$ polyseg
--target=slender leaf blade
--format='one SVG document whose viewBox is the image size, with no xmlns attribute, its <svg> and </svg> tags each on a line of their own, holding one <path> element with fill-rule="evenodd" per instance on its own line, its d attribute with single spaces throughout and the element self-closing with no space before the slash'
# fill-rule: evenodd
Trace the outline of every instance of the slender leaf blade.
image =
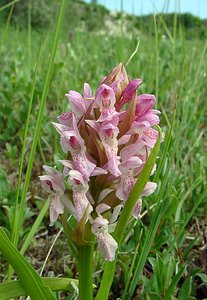
<svg viewBox="0 0 207 300">
<path fill-rule="evenodd" d="M 0 284 L 0 299 L 8 300 L 14 298 L 28 295 L 26 291 L 22 285 L 21 284 L 20 280 L 18 280 L 7 283 Z M 46 284 L 51 290 L 56 292 L 61 291 L 69 291 L 73 290 L 73 288 L 70 282 L 74 282 L 77 286 L 78 284 L 78 280 L 74 279 L 66 278 L 51 278 L 43 277 L 42 279 L 44 284 Z"/>
<path fill-rule="evenodd" d="M 48 209 L 49 205 L 49 197 L 46 202 L 44 204 L 41 210 L 32 227 L 29 233 L 20 250 L 21 254 L 24 254 L 28 248 L 34 236 L 38 230 L 45 215 Z"/>
<path fill-rule="evenodd" d="M 54 295 L 50 289 L 43 283 L 42 279 L 34 269 L 19 252 L 10 241 L 4 230 L 0 226 L 0 251 L 3 255 L 8 261 L 16 272 L 20 279 L 21 283 L 25 290 L 32 300 L 54 300 L 56 299 Z"/>
<path fill-rule="evenodd" d="M 174 291 L 178 282 L 182 276 L 186 269 L 186 266 L 185 266 L 183 267 L 182 267 L 179 271 L 173 278 L 169 287 L 168 288 L 165 296 L 167 300 L 173 299 L 172 298 L 172 297 L 174 293 Z"/>
</svg>

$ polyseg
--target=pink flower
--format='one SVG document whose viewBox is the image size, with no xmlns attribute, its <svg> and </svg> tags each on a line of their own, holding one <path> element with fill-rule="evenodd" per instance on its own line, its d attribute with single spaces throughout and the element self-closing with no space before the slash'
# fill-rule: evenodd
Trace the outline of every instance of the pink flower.
<svg viewBox="0 0 207 300">
<path fill-rule="evenodd" d="M 119 168 L 121 171 L 121 176 L 120 181 L 117 187 L 116 194 L 116 195 L 120 200 L 127 201 L 128 197 L 134 186 L 136 181 L 135 176 L 138 172 L 136 172 L 140 169 L 138 169 L 143 163 L 141 159 L 135 156 L 132 157 L 120 164 Z"/>
<path fill-rule="evenodd" d="M 70 127 L 57 123 L 52 122 L 53 125 L 58 132 L 61 136 L 61 139 L 60 143 L 63 151 L 66 153 L 69 151 L 73 154 L 75 154 L 85 150 L 85 143 L 80 134 L 77 126 L 77 122 L 73 114 L 72 116 L 71 125 Z"/>
<path fill-rule="evenodd" d="M 96 94 L 94 105 L 94 108 L 99 108 L 100 114 L 100 116 L 97 121 L 100 122 L 101 122 L 112 119 L 113 117 L 114 116 L 118 114 L 114 106 L 116 101 L 115 96 L 114 90 L 110 87 L 105 84 L 102 84 L 99 88 Z"/>
<path fill-rule="evenodd" d="M 60 144 L 66 157 L 59 161 L 62 165 L 62 172 L 49 168 L 45 169 L 47 174 L 40 177 L 42 185 L 51 195 L 51 206 L 50 217 L 53 224 L 59 214 L 63 213 L 64 208 L 68 209 L 77 221 L 78 230 L 84 230 L 85 222 L 96 237 L 100 248 L 106 260 L 113 261 L 118 245 L 108 230 L 108 226 L 115 226 L 121 210 L 125 205 L 134 186 L 158 138 L 158 133 L 152 126 L 159 124 L 159 111 L 153 108 L 156 100 L 155 96 L 148 94 L 138 95 L 141 79 L 130 80 L 123 65 L 119 64 L 103 79 L 94 92 L 94 97 L 89 83 L 84 83 L 83 95 L 75 91 L 69 91 L 66 95 L 70 104 L 71 111 L 60 114 L 57 123 L 52 123 L 60 136 Z M 140 216 L 142 204 L 142 197 L 151 195 L 156 187 L 156 183 L 148 182 L 136 203 L 132 214 L 136 219 Z"/>
<path fill-rule="evenodd" d="M 66 126 L 71 127 L 72 125 L 73 120 L 73 116 L 72 112 L 67 112 L 63 113 L 59 116 L 57 117 L 59 122 L 60 123 Z"/>
<path fill-rule="evenodd" d="M 111 122 L 103 122 L 100 128 L 99 135 L 105 150 L 106 155 L 108 159 L 107 168 L 111 174 L 115 176 L 116 177 L 120 175 L 121 175 L 121 173 L 118 167 L 119 163 L 119 157 L 117 156 L 118 148 L 118 142 L 117 138 L 119 131 L 118 127 L 111 121 Z"/>
<path fill-rule="evenodd" d="M 88 206 L 89 209 L 88 212 L 90 214 L 93 209 L 87 197 L 87 194 L 89 187 L 87 183 L 80 172 L 75 170 L 71 170 L 69 173 L 68 182 L 71 186 L 73 191 L 73 202 L 75 207 L 76 213 L 76 217 L 78 221 L 80 221 L 84 214 Z"/>
<path fill-rule="evenodd" d="M 68 98 L 71 108 L 71 110 L 76 116 L 78 120 L 86 113 L 86 105 L 84 100 L 81 94 L 75 91 L 69 91 L 69 93 L 67 94 L 65 94 Z"/>
<path fill-rule="evenodd" d="M 156 100 L 154 95 L 147 94 L 143 94 L 139 96 L 138 96 L 136 104 L 136 114 L 137 116 L 141 116 L 148 112 L 155 104 Z"/>
<path fill-rule="evenodd" d="M 142 198 L 138 199 L 133 209 L 133 210 L 132 214 L 135 219 L 138 219 L 140 216 L 142 208 L 142 199 L 140 199 Z"/>
<path fill-rule="evenodd" d="M 87 83 L 85 83 L 84 86 L 84 98 L 87 99 L 91 99 L 92 97 L 92 91 L 90 85 Z"/>
<path fill-rule="evenodd" d="M 104 256 L 106 260 L 111 261 L 113 261 L 114 260 L 116 251 L 118 247 L 118 245 L 114 238 L 108 233 L 108 220 L 102 217 L 103 216 L 98 216 L 93 222 L 92 227 L 92 231 L 96 236 L 98 241 L 98 245 Z"/>
<path fill-rule="evenodd" d="M 76 166 L 77 170 L 79 170 L 86 178 L 90 178 L 89 177 L 94 170 L 96 166 L 92 161 L 91 162 L 87 156 L 87 154 L 85 145 L 85 141 L 82 138 L 78 130 L 77 124 L 75 119 L 73 115 L 73 121 L 71 127 L 68 127 L 64 125 L 56 123 L 52 123 L 61 136 L 60 145 L 61 143 L 62 148 L 65 153 L 70 152 L 73 158 L 74 165 Z"/>
<path fill-rule="evenodd" d="M 57 219 L 60 214 L 63 214 L 64 210 L 64 206 L 72 213 L 74 212 L 72 203 L 68 201 L 68 200 L 64 194 L 65 188 L 63 179 L 63 175 L 55 169 L 48 166 L 43 166 L 44 169 L 47 175 L 43 175 L 39 177 L 41 181 L 41 184 L 44 189 L 51 194 L 50 205 L 50 222 L 52 226 Z"/>
<path fill-rule="evenodd" d="M 63 176 L 60 172 L 53 168 L 48 166 L 43 166 L 44 169 L 47 175 L 43 175 L 39 177 L 41 181 L 42 186 L 47 192 L 52 193 L 58 193 L 63 194 L 65 189 L 65 188 L 63 180 Z"/>
</svg>

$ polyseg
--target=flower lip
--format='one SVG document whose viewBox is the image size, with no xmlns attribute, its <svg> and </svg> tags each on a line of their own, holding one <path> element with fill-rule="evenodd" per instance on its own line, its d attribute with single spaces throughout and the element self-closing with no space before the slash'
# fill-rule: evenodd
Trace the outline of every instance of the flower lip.
<svg viewBox="0 0 207 300">
<path fill-rule="evenodd" d="M 52 181 L 50 180 L 45 180 L 45 181 L 49 188 L 52 192 L 55 192 L 54 187 L 53 189 Z"/>
</svg>

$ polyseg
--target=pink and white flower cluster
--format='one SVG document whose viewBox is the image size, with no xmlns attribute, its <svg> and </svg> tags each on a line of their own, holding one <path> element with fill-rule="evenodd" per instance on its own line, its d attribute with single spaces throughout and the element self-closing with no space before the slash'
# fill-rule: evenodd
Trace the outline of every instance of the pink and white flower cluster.
<svg viewBox="0 0 207 300">
<path fill-rule="evenodd" d="M 40 177 L 43 188 L 51 194 L 50 219 L 52 225 L 58 217 L 66 209 L 75 217 L 78 224 L 83 218 L 91 224 L 91 231 L 97 238 L 99 246 L 106 260 L 113 261 L 118 244 L 108 231 L 109 224 L 115 223 L 133 188 L 158 137 L 158 132 L 151 127 L 159 123 L 159 111 L 154 109 L 155 97 L 149 94 L 144 94 L 137 96 L 137 90 L 141 83 L 141 79 L 130 80 L 123 65 L 119 64 L 108 76 L 104 78 L 93 95 L 90 85 L 85 82 L 83 95 L 75 91 L 70 91 L 66 95 L 70 104 L 71 111 L 62 113 L 58 118 L 58 123 L 52 123 L 59 134 L 62 150 L 66 153 L 67 159 L 59 161 L 62 165 L 62 173 L 50 167 L 44 166 L 44 170 L 47 174 Z M 147 196 L 154 192 L 157 183 L 148 182 L 143 191 L 142 196 Z M 141 211 L 142 201 L 139 197 L 133 211 L 133 217 L 138 218 Z"/>
</svg>

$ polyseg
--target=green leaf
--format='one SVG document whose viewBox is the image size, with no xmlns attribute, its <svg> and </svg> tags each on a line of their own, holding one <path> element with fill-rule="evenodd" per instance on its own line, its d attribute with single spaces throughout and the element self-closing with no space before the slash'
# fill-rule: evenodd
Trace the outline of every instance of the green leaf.
<svg viewBox="0 0 207 300">
<path fill-rule="evenodd" d="M 0 226 L 0 251 L 3 255 L 8 261 L 16 272 L 20 279 L 21 283 L 24 288 L 26 292 L 31 298 L 33 300 L 54 300 L 56 299 L 54 295 L 50 289 L 44 284 L 42 278 L 38 274 L 33 268 L 19 252 L 10 241 L 3 229 Z"/>
<path fill-rule="evenodd" d="M 171 300 L 175 290 L 176 286 L 178 282 L 182 276 L 186 269 L 186 266 L 184 266 L 184 267 L 180 269 L 178 273 L 174 276 L 169 287 L 168 288 L 165 296 L 166 298 L 166 300 L 169 300 L 167 299 Z"/>
<path fill-rule="evenodd" d="M 9 189 L 9 186 L 6 174 L 4 171 L 5 170 L 0 169 L 0 199 L 5 199 L 3 198 L 7 197 Z"/>
<path fill-rule="evenodd" d="M 200 277 L 203 282 L 203 283 L 207 284 L 207 274 L 202 273 L 198 273 L 198 274 L 195 275 L 199 277 Z"/>
<path fill-rule="evenodd" d="M 8 8 L 14 4 L 20 1 L 21 0 L 14 0 L 5 5 L 1 7 L 0 8 L 0 12 Z"/>
<path fill-rule="evenodd" d="M 188 277 L 184 282 L 179 292 L 178 296 L 178 300 L 185 300 L 189 297 L 190 297 L 191 290 L 192 286 L 192 277 Z"/>
<path fill-rule="evenodd" d="M 158 294 L 153 292 L 151 293 L 150 293 L 146 296 L 148 296 L 150 300 L 162 300 L 162 297 Z"/>
<path fill-rule="evenodd" d="M 168 265 L 167 263 L 164 267 L 164 281 L 165 283 L 164 286 L 165 291 L 170 284 L 173 277 L 173 275 L 175 268 L 175 264 L 176 266 L 175 260 L 173 256 L 170 256 L 169 258 Z"/>
<path fill-rule="evenodd" d="M 8 283 L 0 284 L 0 299 L 7 300 L 14 298 L 23 296 L 27 296 L 28 294 L 21 284 L 20 280 L 16 280 Z M 78 284 L 78 280 L 74 279 L 64 278 L 42 278 L 44 284 L 48 286 L 51 290 L 56 292 L 59 291 L 69 291 L 73 290 L 73 288 L 70 282 L 74 282 L 77 286 Z"/>
<path fill-rule="evenodd" d="M 49 197 L 46 202 L 44 204 L 33 225 L 31 229 L 20 250 L 21 254 L 24 254 L 28 248 L 34 236 L 38 230 L 45 215 L 48 209 L 49 205 Z"/>
<path fill-rule="evenodd" d="M 176 223 L 182 220 L 181 216 L 181 212 L 185 201 L 193 190 L 195 190 L 198 186 L 202 184 L 202 178 L 197 178 L 189 188 L 185 193 L 181 199 L 180 200 L 176 211 L 175 218 L 175 223 Z"/>
</svg>

